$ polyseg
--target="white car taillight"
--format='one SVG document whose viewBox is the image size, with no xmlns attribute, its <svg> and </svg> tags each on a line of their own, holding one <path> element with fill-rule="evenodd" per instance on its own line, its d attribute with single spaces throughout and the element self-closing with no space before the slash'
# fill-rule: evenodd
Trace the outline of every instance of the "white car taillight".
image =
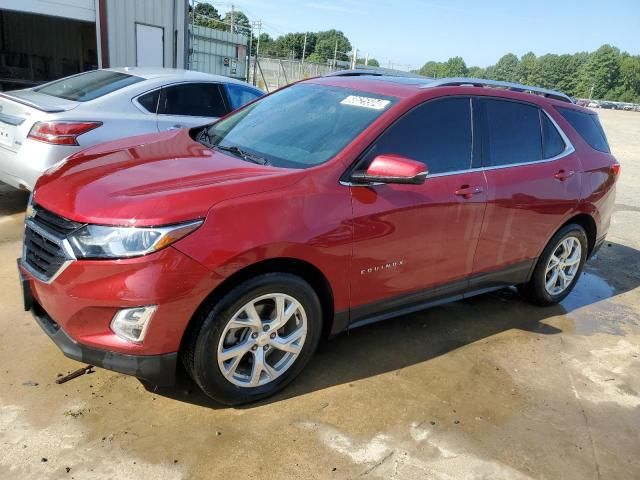
<svg viewBox="0 0 640 480">
<path fill-rule="evenodd" d="M 77 141 L 77 137 L 82 134 L 86 133 L 102 125 L 102 122 L 88 121 L 83 122 L 79 121 L 49 121 L 47 122 L 39 122 L 35 123 L 28 134 L 28 138 L 46 143 L 57 145 L 78 145 Z"/>
</svg>

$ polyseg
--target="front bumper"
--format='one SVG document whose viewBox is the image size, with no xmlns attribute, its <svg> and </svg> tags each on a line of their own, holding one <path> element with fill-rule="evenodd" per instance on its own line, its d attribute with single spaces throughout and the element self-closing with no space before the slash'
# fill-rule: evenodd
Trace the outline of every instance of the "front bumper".
<svg viewBox="0 0 640 480">
<path fill-rule="evenodd" d="M 36 321 L 52 340 L 68 358 L 117 372 L 133 376 L 159 386 L 170 386 L 174 384 L 178 356 L 177 352 L 158 355 L 129 355 L 111 351 L 102 350 L 77 343 L 36 303 L 32 303 L 29 308 Z"/>
</svg>

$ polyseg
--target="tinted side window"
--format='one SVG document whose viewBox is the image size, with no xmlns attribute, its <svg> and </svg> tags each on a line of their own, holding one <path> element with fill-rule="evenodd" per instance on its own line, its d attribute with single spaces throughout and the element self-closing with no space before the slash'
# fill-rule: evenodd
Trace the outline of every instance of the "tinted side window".
<svg viewBox="0 0 640 480">
<path fill-rule="evenodd" d="M 160 90 L 159 89 L 152 92 L 143 95 L 138 98 L 138 103 L 146 110 L 151 113 L 156 113 L 159 98 L 160 94 Z"/>
<path fill-rule="evenodd" d="M 379 154 L 392 153 L 402 155 L 426 164 L 430 173 L 441 173 L 469 169 L 471 164 L 472 138 L 470 104 L 470 98 L 449 98 L 425 103 L 407 113 L 383 133 L 366 155 L 365 166 Z"/>
<path fill-rule="evenodd" d="M 542 130 L 543 152 L 543 158 L 548 159 L 557 156 L 565 150 L 566 146 L 561 136 L 552 122 L 544 112 L 540 111 L 540 115 Z"/>
<path fill-rule="evenodd" d="M 263 94 L 256 90 L 244 87 L 244 86 L 233 84 L 227 84 L 226 86 L 228 94 L 232 109 L 235 110 L 259 97 L 263 96 Z"/>
<path fill-rule="evenodd" d="M 158 112 L 160 114 L 190 116 L 211 117 L 219 117 L 225 115 L 227 112 L 219 85 L 212 83 L 187 83 L 168 87 L 163 89 L 162 96 Z"/>
<path fill-rule="evenodd" d="M 604 132 L 596 114 L 589 114 L 566 108 L 555 107 L 561 114 L 572 126 L 585 141 L 593 148 L 606 153 L 610 153 L 610 149 Z"/>
<path fill-rule="evenodd" d="M 533 106 L 509 101 L 497 100 L 484 100 L 486 119 L 486 126 L 488 141 L 487 166 L 497 166 L 542 160 L 542 148 L 539 109 Z"/>
</svg>

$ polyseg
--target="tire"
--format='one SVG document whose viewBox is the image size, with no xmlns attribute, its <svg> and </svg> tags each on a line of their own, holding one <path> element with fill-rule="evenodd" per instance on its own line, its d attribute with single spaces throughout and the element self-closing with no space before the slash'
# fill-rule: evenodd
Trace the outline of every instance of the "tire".
<svg viewBox="0 0 640 480">
<path fill-rule="evenodd" d="M 299 374 L 313 355 L 318 345 L 322 330 L 322 308 L 317 295 L 308 283 L 297 276 L 285 273 L 272 273 L 261 275 L 240 284 L 216 301 L 204 306 L 193 320 L 199 327 L 194 328 L 183 349 L 182 357 L 187 371 L 206 395 L 218 402 L 227 405 L 237 405 L 256 401 L 272 395 L 281 390 Z M 278 318 L 285 318 L 287 314 L 277 317 L 278 302 L 284 306 L 279 311 L 289 312 L 295 310 L 280 328 L 276 328 Z M 233 347 L 245 352 L 224 361 L 225 356 L 235 352 Z"/>
<path fill-rule="evenodd" d="M 530 280 L 526 283 L 518 286 L 520 293 L 530 302 L 537 305 L 547 306 L 559 303 L 573 290 L 582 272 L 588 253 L 588 240 L 585 230 L 578 224 L 569 224 L 560 229 L 552 238 L 543 251 L 537 262 Z M 554 253 L 556 259 L 563 257 L 566 250 L 565 245 L 572 245 L 572 252 L 580 253 L 579 261 L 575 262 L 576 268 L 567 285 L 562 284 L 568 280 L 568 275 L 573 269 L 573 265 L 560 268 L 564 263 L 547 271 L 551 264 L 551 260 Z M 566 276 L 558 275 L 556 284 L 549 289 L 547 282 L 552 283 L 554 271 L 558 268 L 562 270 Z M 576 261 L 572 254 L 570 257 L 561 261 Z"/>
</svg>

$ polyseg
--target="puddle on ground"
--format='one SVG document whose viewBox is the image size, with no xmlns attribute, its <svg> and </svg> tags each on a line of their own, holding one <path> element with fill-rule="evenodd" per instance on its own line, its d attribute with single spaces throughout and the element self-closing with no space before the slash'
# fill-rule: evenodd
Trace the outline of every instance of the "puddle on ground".
<svg viewBox="0 0 640 480">
<path fill-rule="evenodd" d="M 615 302 L 611 300 L 619 292 L 608 282 L 593 271 L 585 271 L 573 291 L 561 304 L 566 311 L 566 315 L 575 325 L 573 333 L 581 335 L 590 335 L 601 333 L 621 336 L 625 336 L 631 326 L 640 327 L 640 320 L 636 311 L 624 305 Z"/>
</svg>

